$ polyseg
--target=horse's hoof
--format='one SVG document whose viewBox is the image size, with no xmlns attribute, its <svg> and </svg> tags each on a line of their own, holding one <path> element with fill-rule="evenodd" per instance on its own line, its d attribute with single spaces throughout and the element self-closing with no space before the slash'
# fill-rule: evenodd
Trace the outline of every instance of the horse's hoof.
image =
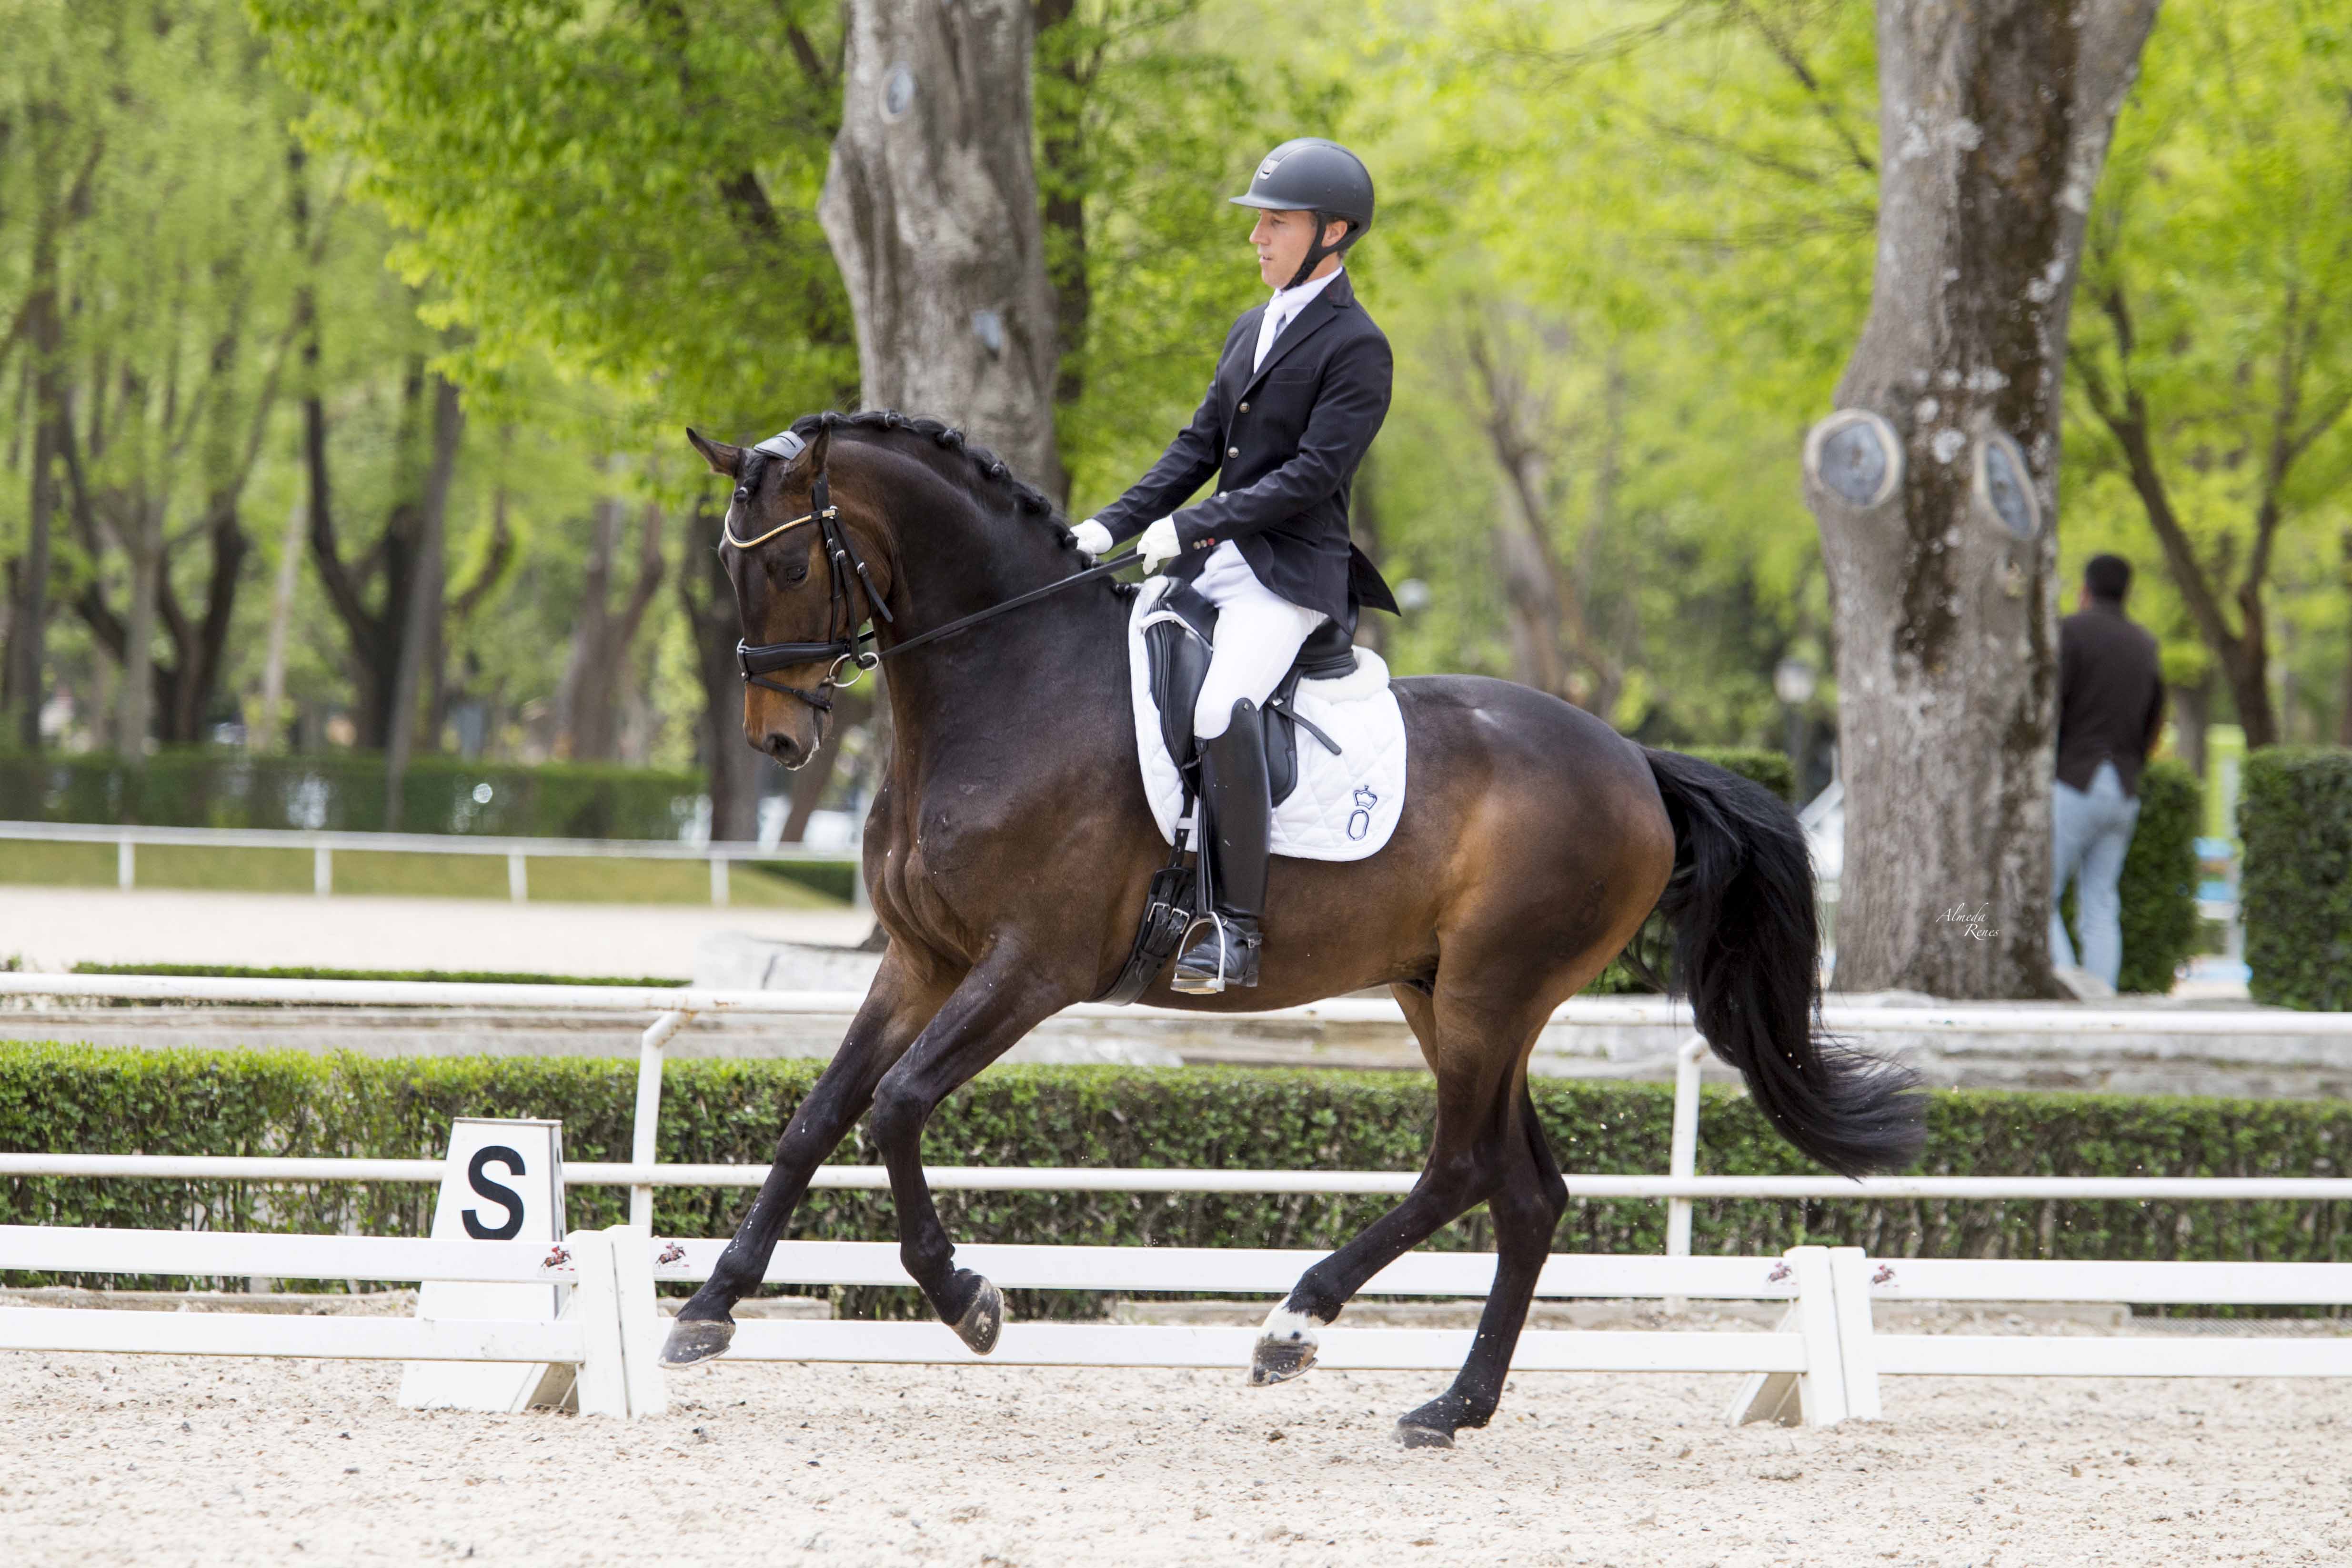
<svg viewBox="0 0 2352 1568">
<path fill-rule="evenodd" d="M 1318 1352 L 1318 1324 L 1307 1314 L 1277 1304 L 1265 1321 L 1261 1337 L 1254 1348 L 1249 1383 L 1252 1387 L 1270 1386 L 1299 1377 L 1316 1363 Z"/>
<path fill-rule="evenodd" d="M 1454 1445 L 1454 1434 L 1441 1428 L 1412 1424 L 1410 1418 L 1401 1418 L 1395 1428 L 1395 1436 L 1398 1443 L 1405 1448 L 1453 1448 Z"/>
<path fill-rule="evenodd" d="M 971 1304 L 952 1326 L 959 1338 L 975 1353 L 984 1355 L 992 1352 L 998 1342 L 1004 1319 L 1004 1303 L 1002 1290 L 984 1278 L 980 1280 L 980 1289 Z"/>
<path fill-rule="evenodd" d="M 684 1368 L 705 1363 L 723 1353 L 730 1347 L 737 1326 L 730 1320 L 679 1320 L 674 1323 L 660 1354 L 660 1363 L 666 1368 Z"/>
<path fill-rule="evenodd" d="M 1295 1379 L 1309 1370 L 1316 1363 L 1318 1348 L 1315 1341 L 1285 1339 L 1268 1335 L 1258 1340 L 1254 1350 L 1249 1383 L 1252 1387 L 1270 1386 Z"/>
</svg>

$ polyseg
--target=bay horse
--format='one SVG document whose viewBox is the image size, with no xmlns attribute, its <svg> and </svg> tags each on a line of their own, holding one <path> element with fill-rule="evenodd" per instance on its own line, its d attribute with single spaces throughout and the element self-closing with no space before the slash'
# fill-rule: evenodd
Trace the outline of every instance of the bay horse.
<svg viewBox="0 0 2352 1568">
<path fill-rule="evenodd" d="M 751 745 L 793 767 L 815 752 L 860 625 L 886 658 L 896 742 L 865 829 L 862 872 L 888 947 L 840 1049 L 783 1129 L 772 1169 L 710 1277 L 678 1313 L 662 1359 L 681 1367 L 720 1354 L 812 1175 L 863 1113 L 889 1173 L 904 1267 L 942 1320 L 976 1352 L 993 1348 L 1004 1314 L 1001 1291 L 956 1259 L 924 1180 L 919 1135 L 935 1107 L 1050 1016 L 1105 992 L 1125 963 L 1151 876 L 1168 858 L 1140 781 L 1129 694 L 1126 592 L 1101 576 L 914 647 L 917 638 L 1071 576 L 1087 564 L 1046 498 L 939 421 L 866 412 L 807 416 L 767 452 L 688 436 L 715 472 L 735 482 L 722 544 L 747 641 L 744 730 Z M 1261 985 L 1212 996 L 1176 994 L 1160 979 L 1143 1001 L 1211 1013 L 1287 1007 L 1378 984 L 1391 989 L 1436 1079 L 1436 1121 L 1426 1165 L 1408 1197 L 1306 1274 L 1265 1321 L 1249 1378 L 1260 1386 L 1298 1376 L 1314 1362 L 1318 1333 L 1377 1271 L 1482 1201 L 1491 1213 L 1499 1263 L 1471 1352 L 1449 1390 L 1399 1419 L 1407 1446 L 1444 1446 L 1493 1415 L 1568 1192 L 1528 1093 L 1527 1061 L 1547 1020 L 1626 946 L 1655 907 L 1673 926 L 1675 986 L 1687 989 L 1696 1022 L 1780 1134 L 1830 1171 L 1850 1174 L 1908 1164 L 1923 1137 L 1910 1075 L 1819 1034 L 1816 915 L 1809 853 L 1790 807 L 1767 789 L 1700 760 L 1642 746 L 1570 702 L 1496 679 L 1447 675 L 1395 681 L 1408 737 L 1408 795 L 1388 847 L 1357 863 L 1276 858 L 1269 875 Z"/>
</svg>

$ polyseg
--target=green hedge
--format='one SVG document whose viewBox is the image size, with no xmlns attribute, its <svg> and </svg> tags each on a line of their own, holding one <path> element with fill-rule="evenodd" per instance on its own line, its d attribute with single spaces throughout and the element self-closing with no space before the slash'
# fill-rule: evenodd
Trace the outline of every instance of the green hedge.
<svg viewBox="0 0 2352 1568">
<path fill-rule="evenodd" d="M 572 1161 L 627 1157 L 635 1063 L 607 1058 L 377 1058 L 265 1051 L 131 1050 L 33 1044 L 0 1047 L 0 1147 L 19 1151 L 438 1157 L 457 1116 L 560 1118 Z M 947 1101 L 927 1132 L 924 1157 L 933 1163 L 1418 1170 L 1434 1110 L 1431 1081 L 1419 1074 L 1210 1068 L 1020 1068 L 992 1070 Z M 1853 1242 L 1885 1256 L 2336 1260 L 2350 1214 L 2347 1205 L 1905 1201 L 1704 1202 L 1696 1208 L 1696 1251 L 1769 1254 L 1802 1241 Z M 1954 1091 L 1931 1098 L 1926 1173 L 2017 1175 L 2305 1175 L 2352 1168 L 2352 1104 Z M 939 1205 L 953 1234 L 967 1241 L 1324 1248 L 1340 1244 L 1392 1201 L 1308 1195 L 941 1193 Z M 21 1224 L 419 1234 L 429 1225 L 433 1191 L 416 1184 L 266 1189 L 247 1183 L 0 1178 L 0 1220 Z M 762 1164 L 819 1064 L 793 1060 L 680 1060 L 668 1066 L 658 1143 L 662 1160 Z M 1655 1173 L 1666 1167 L 1672 1095 L 1664 1086 L 1537 1079 L 1536 1103 L 1569 1173 Z M 1708 1090 L 1697 1167 L 1705 1173 L 1790 1173 L 1808 1168 L 1734 1090 Z M 1664 1205 L 1625 1200 L 1575 1203 L 1554 1241 L 1559 1251 L 1657 1252 L 1663 1248 Z M 817 1190 L 805 1200 L 792 1233 L 803 1238 L 890 1239 L 887 1194 Z M 664 1236 L 728 1236 L 751 1196 L 744 1188 L 662 1192 L 656 1226 Z M 574 1188 L 569 1201 L 573 1226 L 617 1223 L 626 1202 L 619 1189 Z M 1430 1245 L 1451 1249 L 1491 1245 L 1484 1212 L 1451 1226 Z M 904 1291 L 835 1291 L 845 1310 L 907 1311 Z M 1019 1309 L 1030 1314 L 1087 1310 L 1090 1300 L 1040 1291 Z M 861 1137 L 840 1159 L 875 1163 Z"/>
<path fill-rule="evenodd" d="M 2123 944 L 2117 990 L 2126 993 L 2168 994 L 2175 984 L 2177 967 L 2199 948 L 2200 928 L 2195 897 L 2199 873 L 2195 844 L 2204 818 L 2203 784 L 2179 761 L 2165 758 L 2147 764 L 2137 788 L 2141 807 L 2119 882 Z M 2074 884 L 2068 884 L 2060 908 L 2079 957 L 2081 951 Z"/>
<path fill-rule="evenodd" d="M 2352 749 L 2266 746 L 2245 756 L 2238 816 L 2244 848 L 2241 896 L 2251 994 L 2256 1002 L 2315 1010 L 2352 1010 Z"/>
<path fill-rule="evenodd" d="M 346 752 L 260 755 L 211 747 L 162 750 L 136 771 L 109 753 L 0 754 L 0 819 L 373 832 L 385 824 L 386 769 L 379 754 Z M 704 785 L 698 774 L 600 764 L 488 763 L 430 754 L 415 759 L 404 778 L 402 826 L 407 831 L 497 836 L 673 839 L 692 818 Z"/>
<path fill-rule="evenodd" d="M 1759 749 L 1692 747 L 1685 752 L 1768 787 L 1785 800 L 1793 800 L 1796 779 L 1789 759 L 1784 752 Z M 1634 944 L 1661 976 L 1671 978 L 1672 969 L 1669 932 L 1663 919 L 1653 913 L 1634 940 Z M 1614 959 L 1581 994 L 1591 995 L 1647 994 L 1654 989 L 1636 977 L 1621 960 Z"/>
</svg>

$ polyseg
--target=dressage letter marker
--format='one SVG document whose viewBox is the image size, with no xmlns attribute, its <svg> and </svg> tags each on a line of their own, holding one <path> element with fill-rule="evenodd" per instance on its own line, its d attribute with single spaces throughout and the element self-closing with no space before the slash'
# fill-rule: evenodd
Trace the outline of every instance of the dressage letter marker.
<svg viewBox="0 0 2352 1568">
<path fill-rule="evenodd" d="M 551 1251 L 566 1231 L 560 1121 L 460 1119 L 455 1121 L 431 1234 L 436 1241 L 544 1242 Z M 398 1402 L 404 1406 L 510 1412 L 562 1401 L 570 1393 L 574 1368 L 528 1363 L 410 1362 L 404 1368 Z M 499 1320 L 550 1322 L 562 1314 L 565 1291 L 562 1286 L 429 1280 L 421 1285 L 417 1316 L 424 1320 Z"/>
</svg>

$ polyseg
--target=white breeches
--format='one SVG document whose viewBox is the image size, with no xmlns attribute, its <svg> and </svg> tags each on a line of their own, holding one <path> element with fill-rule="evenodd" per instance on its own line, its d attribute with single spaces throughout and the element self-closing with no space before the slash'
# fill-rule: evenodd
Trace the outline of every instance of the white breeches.
<svg viewBox="0 0 2352 1568">
<path fill-rule="evenodd" d="M 1234 702 L 1245 699 L 1261 707 L 1281 681 L 1307 637 L 1328 617 L 1324 613 L 1290 604 L 1260 583 L 1235 545 L 1229 540 L 1214 548 L 1192 586 L 1219 608 L 1212 659 L 1196 704 L 1193 727 L 1196 738 L 1205 741 L 1225 732 Z"/>
</svg>

